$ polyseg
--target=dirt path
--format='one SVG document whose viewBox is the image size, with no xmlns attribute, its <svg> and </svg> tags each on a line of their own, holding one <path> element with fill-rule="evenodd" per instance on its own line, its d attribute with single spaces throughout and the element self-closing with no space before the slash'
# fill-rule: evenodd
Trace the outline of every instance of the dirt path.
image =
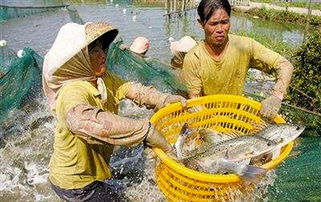
<svg viewBox="0 0 321 202">
<path fill-rule="evenodd" d="M 286 10 L 286 8 L 284 7 L 279 6 L 271 4 L 266 3 L 250 2 L 250 5 L 248 6 L 234 6 L 237 8 L 241 10 L 247 10 L 255 8 L 264 8 L 278 10 Z M 289 11 L 301 14 L 308 14 L 308 9 L 304 8 L 292 7 L 288 7 L 288 9 Z M 321 16 L 321 10 L 312 10 L 312 15 Z"/>
</svg>

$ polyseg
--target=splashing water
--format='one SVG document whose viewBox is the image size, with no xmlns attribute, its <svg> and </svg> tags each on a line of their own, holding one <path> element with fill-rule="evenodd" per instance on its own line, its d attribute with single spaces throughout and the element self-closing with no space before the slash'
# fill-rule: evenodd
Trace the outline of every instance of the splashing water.
<svg viewBox="0 0 321 202">
<path fill-rule="evenodd" d="M 0 129 L 4 135 L 3 138 L 3 146 L 0 150 L 0 161 L 2 162 L 0 166 L 0 199 L 3 201 L 15 201 L 20 200 L 23 198 L 29 201 L 48 201 L 46 200 L 57 201 L 56 197 L 50 189 L 47 182 L 48 172 L 48 164 L 52 149 L 54 125 L 54 120 L 43 98 L 37 98 L 29 103 L 19 110 L 13 110 Z"/>
</svg>

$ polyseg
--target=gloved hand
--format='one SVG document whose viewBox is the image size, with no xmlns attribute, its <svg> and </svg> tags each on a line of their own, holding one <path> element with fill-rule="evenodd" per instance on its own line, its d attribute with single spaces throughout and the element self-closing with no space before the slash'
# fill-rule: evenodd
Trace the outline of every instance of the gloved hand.
<svg viewBox="0 0 321 202">
<path fill-rule="evenodd" d="M 163 107 L 164 107 L 172 103 L 179 102 L 181 103 L 183 108 L 185 108 L 187 105 L 187 100 L 183 97 L 179 95 L 168 95 L 164 101 L 162 108 Z"/>
<path fill-rule="evenodd" d="M 156 155 L 153 151 L 152 148 L 148 147 L 146 147 L 143 152 L 144 152 L 145 155 L 148 160 L 152 160 L 156 159 Z"/>
<path fill-rule="evenodd" d="M 163 150 L 167 155 L 172 156 L 176 156 L 173 151 L 172 147 L 160 133 L 156 130 L 154 126 L 151 125 L 148 133 L 145 140 L 147 145 L 152 148 L 159 148 Z"/>
<path fill-rule="evenodd" d="M 260 114 L 265 117 L 272 119 L 276 116 L 280 109 L 282 102 L 283 101 L 279 98 L 273 95 L 270 96 L 261 102 L 262 106 L 260 110 Z"/>
</svg>

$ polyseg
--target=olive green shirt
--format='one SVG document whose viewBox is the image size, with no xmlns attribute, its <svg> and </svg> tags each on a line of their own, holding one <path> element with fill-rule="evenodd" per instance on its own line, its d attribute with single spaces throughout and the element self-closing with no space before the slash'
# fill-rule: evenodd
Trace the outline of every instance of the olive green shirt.
<svg viewBox="0 0 321 202">
<path fill-rule="evenodd" d="M 190 51 L 188 53 L 185 57 L 181 76 L 185 82 L 188 89 L 189 93 L 202 93 L 203 95 L 224 94 L 242 95 L 243 89 L 245 82 L 247 72 L 249 67 L 254 68 L 269 73 L 273 70 L 276 69 L 279 64 L 284 58 L 277 53 L 265 47 L 256 41 L 250 38 L 229 34 L 229 41 L 220 60 L 218 61 L 213 59 L 206 49 L 204 40 L 201 42 Z"/>
<path fill-rule="evenodd" d="M 107 102 L 103 103 L 99 96 L 99 92 L 93 85 L 86 81 L 75 81 L 66 85 L 60 89 L 56 103 L 56 110 L 57 122 L 54 145 L 54 152 L 51 158 L 49 166 L 49 178 L 52 183 L 57 186 L 64 189 L 71 189 L 82 188 L 96 180 L 104 180 L 110 178 L 111 174 L 108 166 L 111 154 L 113 149 L 113 145 L 109 144 L 100 145 L 96 144 L 89 144 L 84 140 L 70 131 L 67 126 L 66 119 L 67 114 L 70 109 L 80 104 L 88 104 L 106 111 L 117 113 L 118 105 L 117 107 L 116 91 L 124 82 L 115 76 L 109 73 L 107 73 L 103 79 L 106 85 L 107 91 Z"/>
</svg>

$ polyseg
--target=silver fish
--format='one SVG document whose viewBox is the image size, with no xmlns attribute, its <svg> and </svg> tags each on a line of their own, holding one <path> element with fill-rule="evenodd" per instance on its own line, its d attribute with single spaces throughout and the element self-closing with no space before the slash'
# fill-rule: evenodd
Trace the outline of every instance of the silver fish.
<svg viewBox="0 0 321 202">
<path fill-rule="evenodd" d="M 224 138 L 219 142 L 219 134 L 206 132 L 199 132 L 206 136 L 212 136 L 210 137 L 204 137 L 204 144 L 190 151 L 190 155 L 183 157 L 182 152 L 187 138 L 191 133 L 186 125 L 183 126 L 184 131 L 179 138 L 180 143 L 175 146 L 178 146 L 177 151 L 181 152 L 179 160 L 182 160 L 185 166 L 201 171 L 209 173 L 224 173 L 228 172 L 237 174 L 245 180 L 253 182 L 258 182 L 262 176 L 266 173 L 265 169 L 250 165 L 248 166 L 250 159 L 279 149 L 285 145 L 292 141 L 302 133 L 305 127 L 297 125 L 293 126 L 285 124 L 278 125 L 273 125 L 269 126 L 256 135 L 252 136 L 239 136 L 235 135 L 234 137 L 228 139 Z"/>
<path fill-rule="evenodd" d="M 295 139 L 304 131 L 305 127 L 306 126 L 301 125 L 297 125 L 279 124 L 274 124 L 276 125 L 271 125 L 262 130 L 261 132 L 256 135 L 273 141 L 274 141 L 278 143 L 278 147 L 282 147 L 284 146 Z"/>
</svg>

